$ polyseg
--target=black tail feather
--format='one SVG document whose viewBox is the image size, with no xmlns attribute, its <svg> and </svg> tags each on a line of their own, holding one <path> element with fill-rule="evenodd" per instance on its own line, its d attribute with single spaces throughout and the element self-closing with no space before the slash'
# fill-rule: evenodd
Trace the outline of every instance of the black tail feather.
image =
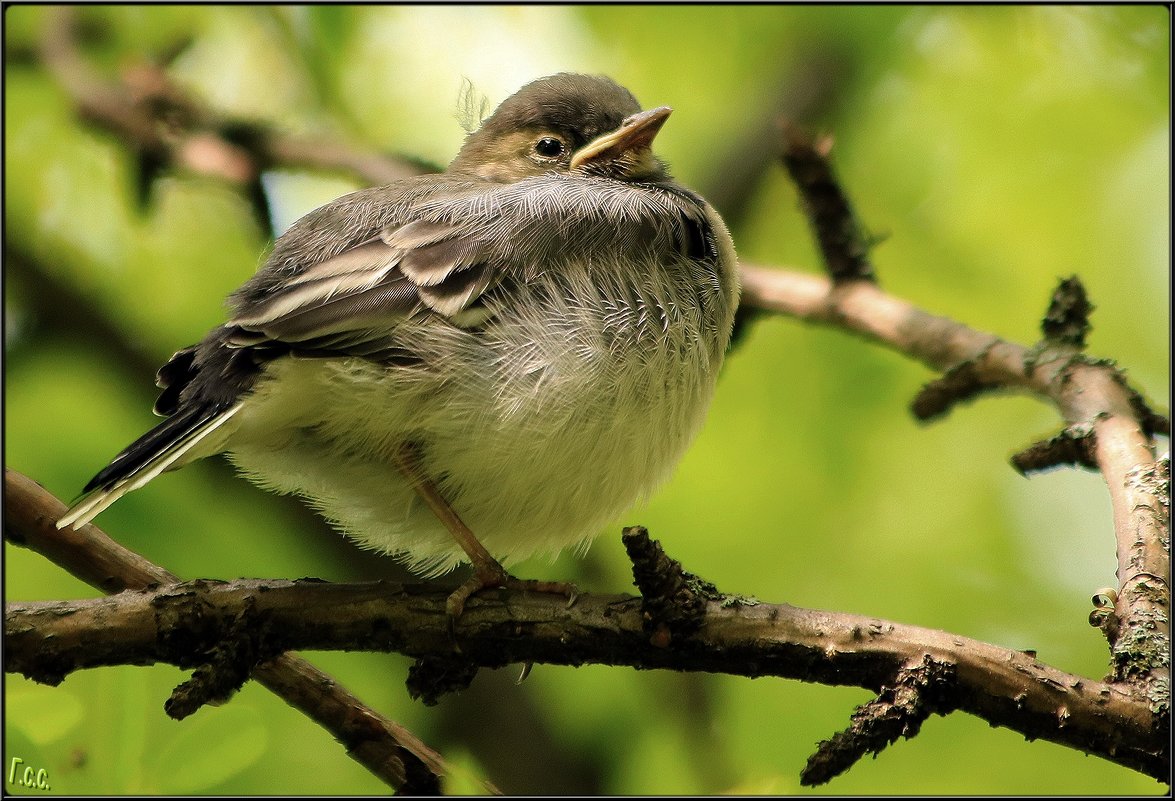
<svg viewBox="0 0 1175 801">
<path fill-rule="evenodd" d="M 86 484 L 82 493 L 111 488 L 118 481 L 131 477 L 153 462 L 173 446 L 182 441 L 207 422 L 226 409 L 226 404 L 185 410 L 163 421 L 128 446 Z"/>
</svg>

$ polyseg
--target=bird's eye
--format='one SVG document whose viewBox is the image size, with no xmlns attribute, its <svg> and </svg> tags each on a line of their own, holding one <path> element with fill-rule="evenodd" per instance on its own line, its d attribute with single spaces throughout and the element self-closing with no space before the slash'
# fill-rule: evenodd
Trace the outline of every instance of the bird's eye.
<svg viewBox="0 0 1175 801">
<path fill-rule="evenodd" d="M 535 142 L 534 149 L 537 154 L 545 158 L 555 158 L 561 155 L 564 150 L 564 145 L 560 140 L 552 137 L 544 137 Z"/>
</svg>

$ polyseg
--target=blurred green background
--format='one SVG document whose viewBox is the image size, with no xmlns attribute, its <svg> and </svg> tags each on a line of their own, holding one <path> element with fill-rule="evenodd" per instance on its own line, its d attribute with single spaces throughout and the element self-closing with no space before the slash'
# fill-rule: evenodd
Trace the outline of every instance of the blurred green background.
<svg viewBox="0 0 1175 801">
<path fill-rule="evenodd" d="M 122 68 L 168 55 L 170 76 L 219 110 L 306 135 L 327 136 L 445 164 L 462 142 L 456 99 L 465 77 L 495 105 L 524 82 L 560 70 L 608 73 L 645 103 L 677 109 L 656 144 L 680 180 L 711 198 L 728 219 L 742 259 L 818 272 L 819 266 L 796 196 L 777 163 L 779 113 L 835 135 L 837 168 L 868 227 L 888 237 L 874 258 L 884 288 L 923 307 L 1029 344 L 1058 277 L 1079 273 L 1096 305 L 1090 352 L 1118 359 L 1152 402 L 1169 408 L 1169 16 L 1163 7 L 123 7 L 82 9 L 85 55 L 112 80 Z M 1031 398 L 987 398 L 928 428 L 915 424 L 906 405 L 930 373 L 913 362 L 835 331 L 774 317 L 755 322 L 727 363 L 708 424 L 669 486 L 603 533 L 586 556 L 518 565 L 519 576 L 576 580 L 585 591 L 631 590 L 619 527 L 641 522 L 687 567 L 732 593 L 919 624 L 1026 650 L 1058 668 L 1099 679 L 1108 669 L 1105 640 L 1086 623 L 1091 593 L 1116 581 L 1109 501 L 1099 475 L 1067 469 L 1023 480 L 1006 463 L 1011 452 L 1060 427 L 1055 411 Z M 152 424 L 153 368 L 223 319 L 222 299 L 255 269 L 270 238 L 239 193 L 211 179 L 164 173 L 139 205 L 135 163 L 125 144 L 82 123 L 35 53 L 46 9 L 8 6 L 5 15 L 5 462 L 67 500 L 119 449 Z M 958 714 L 928 721 L 920 734 L 813 791 L 796 779 L 815 743 L 842 728 L 868 692 L 778 680 L 541 666 L 520 686 L 516 669 L 483 672 L 468 691 L 425 709 L 403 690 L 408 660 L 392 654 L 308 654 L 373 707 L 410 727 L 457 766 L 449 791 L 476 792 L 483 776 L 509 793 L 1162 794 L 1164 786 L 1128 770 Z M 320 729 L 256 685 L 182 723 L 166 718 L 161 705 L 183 674 L 169 667 L 87 670 L 50 689 L 6 675 L 5 753 L 48 771 L 54 793 L 379 793 L 385 790 Z M 316 577 L 342 581 L 399 575 L 394 562 L 359 552 L 292 501 L 257 491 L 216 461 L 164 477 L 112 507 L 96 521 L 120 541 L 183 577 Z M 97 593 L 36 556 L 5 544 L 6 600 L 92 597 Z M 265 177 L 278 229 L 317 205 L 360 185 L 346 176 L 279 171 Z"/>
</svg>

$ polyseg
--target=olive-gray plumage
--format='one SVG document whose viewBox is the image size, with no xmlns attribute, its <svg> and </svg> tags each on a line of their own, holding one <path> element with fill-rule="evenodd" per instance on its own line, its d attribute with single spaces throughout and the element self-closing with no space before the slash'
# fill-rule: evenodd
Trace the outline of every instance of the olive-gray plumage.
<svg viewBox="0 0 1175 801">
<path fill-rule="evenodd" d="M 670 110 L 642 111 L 630 92 L 606 78 L 563 74 L 534 81 L 509 98 L 472 134 L 446 172 L 352 193 L 304 216 L 279 238 L 262 268 L 232 296 L 232 318 L 160 369 L 158 411 L 169 418 L 124 451 L 86 487 L 89 493 L 58 525 L 79 525 L 156 475 L 212 453 L 224 453 L 253 481 L 275 491 L 300 494 L 360 544 L 403 556 L 417 570 L 439 574 L 467 556 L 406 478 L 398 454 L 410 442 L 419 456 L 419 471 L 495 558 L 510 560 L 583 543 L 665 479 L 703 422 L 729 336 L 738 294 L 734 250 L 722 219 L 702 198 L 674 183 L 650 146 Z"/>
</svg>

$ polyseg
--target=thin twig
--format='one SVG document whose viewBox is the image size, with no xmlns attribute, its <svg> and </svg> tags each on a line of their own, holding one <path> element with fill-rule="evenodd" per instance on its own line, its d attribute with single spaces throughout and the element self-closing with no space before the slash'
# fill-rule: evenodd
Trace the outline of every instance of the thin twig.
<svg viewBox="0 0 1175 801">
<path fill-rule="evenodd" d="M 836 283 L 858 280 L 873 282 L 877 280 L 868 253 L 874 243 L 857 217 L 845 192 L 836 178 L 829 157 L 832 146 L 831 136 L 814 138 L 798 127 L 785 120 L 782 124 L 784 144 L 782 161 L 799 192 L 829 275 Z"/>
<path fill-rule="evenodd" d="M 945 714 L 952 709 L 944 702 L 956 680 L 952 665 L 939 662 L 926 654 L 921 661 L 901 669 L 895 683 L 883 688 L 877 698 L 859 707 L 852 717 L 852 725 L 829 740 L 821 742 L 815 754 L 810 757 L 801 776 L 801 784 L 811 786 L 824 783 L 848 769 L 867 754 L 877 754 L 901 737 L 910 739 L 919 732 L 922 724 L 932 713 Z"/>
</svg>

